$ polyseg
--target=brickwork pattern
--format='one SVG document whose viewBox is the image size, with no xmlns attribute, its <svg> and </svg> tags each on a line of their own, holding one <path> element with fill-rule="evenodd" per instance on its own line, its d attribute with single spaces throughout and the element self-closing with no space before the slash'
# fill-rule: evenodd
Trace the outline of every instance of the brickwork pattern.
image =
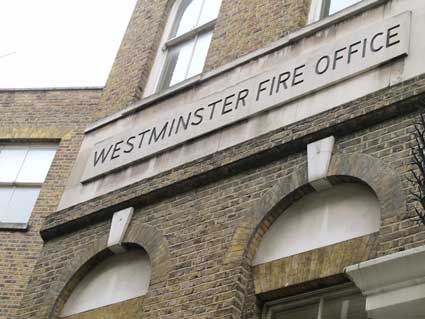
<svg viewBox="0 0 425 319">
<path fill-rule="evenodd" d="M 138 310 L 140 306 L 143 301 L 143 298 L 135 298 L 130 300 L 103 307 L 90 311 L 84 312 L 70 316 L 66 317 L 66 319 L 90 319 L 95 318 L 102 319 L 133 318 L 137 318 L 138 314 Z"/>
<path fill-rule="evenodd" d="M 405 179 L 411 167 L 409 147 L 412 138 L 413 122 L 425 105 L 425 75 L 399 84 L 281 129 L 156 176 L 48 216 L 42 234 L 46 240 L 19 311 L 18 318 L 47 318 L 52 311 L 51 301 L 66 293 L 59 278 L 72 278 L 76 270 L 68 267 L 69 263 L 80 255 L 99 252 L 89 247 L 100 247 L 99 240 L 107 237 L 112 212 L 130 206 L 137 207 L 131 227 L 146 225 L 158 231 L 166 240 L 169 256 L 167 270 L 161 281 L 154 282 L 146 296 L 77 316 L 84 319 L 104 317 L 172 319 L 177 318 L 204 319 L 209 318 L 260 319 L 261 301 L 256 298 L 254 283 L 255 272 L 250 265 L 249 255 L 246 251 L 253 229 L 266 227 L 255 219 L 247 219 L 260 204 L 272 200 L 267 194 L 274 187 L 296 171 L 305 170 L 306 162 L 305 148 L 308 143 L 332 134 L 336 137 L 335 153 L 352 155 L 365 154 L 382 161 L 401 177 L 402 190 L 406 195 L 412 186 Z M 207 71 L 262 47 L 305 24 L 309 0 L 259 1 L 223 0 L 222 13 L 218 18 L 206 65 Z M 139 0 L 134 14 L 95 116 L 99 118 L 123 108 L 141 97 L 172 1 L 157 1 Z M 406 207 L 389 216 L 384 211 L 381 231 L 375 236 L 373 256 L 380 256 L 425 244 L 425 228 L 416 223 L 409 197 Z M 69 144 L 61 144 L 65 163 L 62 177 L 52 176 L 50 181 L 59 195 L 63 188 L 61 182 L 70 169 L 81 135 L 70 133 Z M 40 209 L 42 217 L 53 211 L 56 206 L 52 202 Z M 13 97 L 7 96 L 0 100 L 9 105 Z M 33 263 L 39 253 L 33 253 Z M 365 249 L 369 255 L 369 241 Z"/>
<path fill-rule="evenodd" d="M 138 0 L 125 35 L 123 39 L 107 81 L 105 91 L 101 98 L 96 116 L 97 118 L 101 118 L 120 110 L 132 103 L 139 100 L 142 96 L 142 89 L 146 83 L 152 63 L 157 51 L 169 11 L 174 1 L 160 0 L 153 1 L 149 0 Z"/>
<path fill-rule="evenodd" d="M 131 206 L 135 203 L 132 199 L 138 197 L 139 204 L 156 200 L 155 197 L 163 197 L 170 193 L 175 194 L 226 176 L 244 171 L 248 167 L 258 166 L 272 160 L 277 159 L 305 150 L 306 145 L 312 141 L 331 135 L 344 136 L 350 133 L 383 121 L 425 106 L 425 75 L 407 82 L 401 83 L 390 88 L 382 90 L 310 118 L 301 122 L 296 123 L 225 150 L 181 166 L 176 169 L 139 182 L 135 184 L 116 191 L 106 196 L 100 196 L 90 201 L 81 203 L 71 208 L 63 210 L 48 217 L 43 233 L 46 239 L 56 226 L 74 222 L 80 219 L 85 219 L 88 215 L 97 213 L 102 214 L 126 205 Z M 166 194 L 154 192 L 159 189 L 166 189 Z M 110 203 L 122 203 L 115 208 Z M 191 182 L 185 183 L 189 178 Z M 406 135 L 405 139 L 411 138 Z"/>
<path fill-rule="evenodd" d="M 68 259 L 67 266 L 55 276 L 54 289 L 49 289 L 49 291 L 57 291 L 61 294 L 53 294 L 49 296 L 50 302 L 44 306 L 46 313 L 38 315 L 48 317 L 59 317 L 65 303 L 67 299 L 84 276 L 99 263 L 113 254 L 107 247 L 107 242 L 108 232 L 99 234 L 92 240 L 87 242 L 85 246 L 76 253 L 71 255 Z M 132 223 L 124 239 L 124 245 L 134 249 L 134 246 L 143 247 L 149 256 L 151 268 L 150 289 L 161 286 L 166 279 L 169 269 L 169 254 L 167 242 L 158 230 L 151 226 L 144 224 Z M 136 298 L 128 302 L 122 302 L 112 306 L 108 306 L 71 316 L 71 318 L 84 318 L 89 315 L 94 317 L 103 316 L 111 313 L 117 315 L 123 312 L 128 315 L 137 313 L 139 308 L 139 299 L 145 299 L 143 298 Z"/>
<path fill-rule="evenodd" d="M 208 71 L 265 46 L 287 34 L 305 25 L 311 0 L 248 0 L 222 0 L 220 12 L 214 31 L 204 70 Z M 107 82 L 106 88 L 100 102 L 97 117 L 100 118 L 120 110 L 142 98 L 144 89 L 151 70 L 171 7 L 175 1 L 157 0 L 159 1 L 139 0 L 136 5 L 133 15 Z"/>
<path fill-rule="evenodd" d="M 235 232 L 245 218 L 269 190 L 293 172 L 305 167 L 305 150 L 271 162 L 210 184 L 145 205 L 137 210 L 133 223 L 152 225 L 165 235 L 170 251 L 170 270 L 163 285 L 152 289 L 139 304 L 139 314 L 146 318 L 259 318 L 252 283 L 252 272 L 246 259 L 227 259 L 227 252 L 234 239 Z M 336 143 L 336 152 L 352 154 L 364 153 L 384 161 L 387 165 L 403 176 L 409 168 L 408 144 L 411 139 L 412 120 L 417 116 L 417 112 L 413 112 L 338 136 Z M 55 273 L 61 272 L 68 257 L 84 249 L 88 240 L 104 234 L 107 228 L 91 226 L 83 230 L 51 240 L 46 246 L 51 252 L 38 262 Z M 413 211 L 407 210 L 394 217 L 383 218 L 383 231 L 378 234 L 377 256 L 394 252 L 386 246 L 390 237 L 392 241 L 404 238 L 405 234 L 396 232 L 389 237 L 384 230 L 389 225 L 405 223 L 413 219 Z M 20 318 L 43 318 L 36 315 L 46 301 L 41 295 L 36 299 L 28 298 Z M 34 278 L 30 291 L 48 290 L 49 277 L 47 272 L 39 271 Z M 425 244 L 420 238 L 425 229 L 415 225 L 415 234 L 412 233 L 412 243 L 396 247 L 399 250 Z M 372 148 L 375 138 L 388 138 L 387 135 L 394 137 L 383 143 L 384 148 Z M 109 196 L 108 205 L 122 201 L 122 197 Z M 329 114 L 323 114 L 319 117 L 323 122 L 328 122 Z M 131 196 L 137 196 L 138 192 L 134 187 Z M 403 190 L 407 190 L 408 184 L 403 182 Z M 67 254 L 63 252 L 64 247 L 68 247 Z M 420 240 L 413 241 L 414 236 Z"/>
<path fill-rule="evenodd" d="M 1 231 L 0 255 L 1 290 L 0 295 L 0 318 L 12 318 L 15 312 L 42 244 L 38 233 L 44 218 L 54 212 L 59 201 L 82 138 L 82 131 L 88 123 L 116 111 L 141 98 L 143 89 L 150 71 L 170 8 L 174 2 L 164 0 L 156 1 L 140 0 L 137 4 L 124 39 L 118 53 L 104 92 L 100 90 L 52 90 L 4 91 L 0 92 L 0 106 L 2 115 L 0 119 L 0 139 L 5 141 L 60 142 L 56 156 L 31 218 L 29 231 L 24 233 Z M 234 9 L 231 16 L 222 16 L 217 23 L 216 30 L 217 35 L 212 42 L 210 57 L 206 69 L 210 69 L 256 49 L 303 25 L 306 15 L 298 1 L 238 1 L 237 6 L 230 0 L 223 0 L 223 10 Z M 225 58 L 221 59 L 219 49 L 224 42 L 233 44 L 233 49 L 227 46 Z M 242 25 L 237 24 L 244 19 L 253 21 L 254 17 L 256 22 Z M 242 33 L 246 39 L 238 45 Z M 260 14 L 269 18 L 260 21 Z M 95 108 L 96 114 L 92 114 Z"/>
<path fill-rule="evenodd" d="M 349 142 L 345 137 L 338 146 L 339 150 L 349 153 L 360 153 L 369 154 L 379 158 L 391 165 L 402 177 L 403 193 L 408 194 L 412 191 L 414 186 L 408 182 L 407 178 L 411 176 L 410 171 L 413 167 L 411 164 L 411 156 L 410 147 L 413 138 L 412 133 L 414 129 L 413 123 L 417 122 L 419 114 L 415 113 L 405 117 L 394 119 L 388 122 L 376 125 L 373 130 L 369 129 L 356 133 Z M 412 197 L 408 196 L 407 208 L 404 213 L 388 217 L 383 219 L 380 234 L 380 247 L 377 253 L 377 257 L 420 246 L 425 245 L 425 227 L 418 222 L 417 217 L 413 211 L 413 204 Z"/>
<path fill-rule="evenodd" d="M 98 102 L 101 90 L 95 89 L 91 90 L 54 90 L 0 91 L 0 143 L 15 143 L 48 142 L 59 143 L 56 155 L 31 216 L 29 223 L 29 229 L 25 232 L 0 230 L 0 319 L 15 318 L 17 310 L 43 243 L 39 233 L 44 218 L 55 211 L 62 194 L 66 180 L 70 172 L 81 142 L 83 129 L 90 121 L 92 112 Z"/>
<path fill-rule="evenodd" d="M 345 267 L 376 257 L 377 246 L 376 233 L 299 254 L 260 265 L 254 266 L 254 281 L 256 294 L 263 294 L 285 287 L 299 285 L 303 283 L 334 276 L 342 273 Z M 275 185 L 264 195 L 259 203 L 239 226 L 235 232 L 234 239 L 229 249 L 227 259 L 241 259 L 245 254 L 249 262 L 253 259 L 257 248 L 270 227 L 284 212 L 286 208 L 303 196 L 315 191 L 312 187 L 308 185 L 306 167 L 291 174 Z M 356 153 L 333 153 L 327 179 L 333 184 L 346 183 L 346 182 L 365 183 L 373 190 L 380 202 L 382 221 L 406 212 L 406 195 L 403 189 L 399 174 L 377 158 L 369 155 Z M 291 289 L 285 289 L 286 294 Z"/>
<path fill-rule="evenodd" d="M 206 62 L 205 70 L 209 70 L 213 69 L 263 47 L 302 27 L 306 24 L 311 0 L 223 0 L 220 14 L 214 31 L 213 38 Z"/>
</svg>

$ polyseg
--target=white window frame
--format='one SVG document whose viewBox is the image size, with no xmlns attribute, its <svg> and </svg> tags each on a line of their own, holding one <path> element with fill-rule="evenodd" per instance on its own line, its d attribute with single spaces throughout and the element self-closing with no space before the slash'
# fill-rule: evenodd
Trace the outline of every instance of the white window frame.
<svg viewBox="0 0 425 319">
<path fill-rule="evenodd" d="M 180 13 L 179 11 L 185 0 L 177 0 L 172 7 L 161 40 L 160 45 L 155 58 L 154 63 L 144 90 L 143 97 L 145 97 L 161 91 L 168 88 L 161 88 L 164 74 L 164 69 L 167 59 L 167 55 L 170 49 L 190 40 L 195 38 L 195 42 L 202 33 L 213 31 L 217 20 L 216 18 L 202 25 L 198 26 L 187 32 L 175 37 L 171 38 L 170 37 L 175 26 L 175 21 L 178 17 Z M 194 45 L 188 68 L 189 70 L 196 45 Z M 207 0 L 203 0 L 201 9 L 198 17 L 196 18 L 199 20 L 204 4 Z M 189 78 L 185 78 L 187 79 L 175 84 L 176 85 L 183 82 Z"/>
<path fill-rule="evenodd" d="M 308 19 L 308 23 L 311 23 L 316 22 L 320 20 L 329 16 L 329 10 L 330 4 L 332 0 L 312 0 L 309 13 Z M 344 10 L 352 6 L 356 5 L 357 3 L 354 4 L 349 6 L 348 6 L 342 10 Z M 358 1 L 361 2 L 362 0 Z"/>
<path fill-rule="evenodd" d="M 0 152 L 3 148 L 12 149 L 26 149 L 28 150 L 41 149 L 57 150 L 57 145 L 52 143 L 23 144 L 17 143 L 5 144 L 0 144 Z M 40 182 L 5 182 L 0 180 L 0 187 L 32 188 L 39 187 L 41 191 L 44 181 Z M 27 229 L 28 225 L 28 221 L 24 223 L 20 222 L 2 222 L 0 219 L 0 229 L 19 229 L 23 230 Z M 49 169 L 50 171 L 50 167 L 54 160 L 50 164 Z M 33 206 L 32 210 L 35 208 Z M 31 214 L 29 218 L 31 218 Z"/>
<path fill-rule="evenodd" d="M 358 288 L 351 283 L 347 283 L 339 285 L 297 295 L 274 300 L 266 302 L 264 304 L 261 319 L 272 319 L 275 313 L 293 309 L 314 304 L 318 304 L 318 314 L 317 319 L 324 319 L 322 313 L 325 299 L 336 298 L 346 296 L 358 295 L 362 293 Z"/>
</svg>

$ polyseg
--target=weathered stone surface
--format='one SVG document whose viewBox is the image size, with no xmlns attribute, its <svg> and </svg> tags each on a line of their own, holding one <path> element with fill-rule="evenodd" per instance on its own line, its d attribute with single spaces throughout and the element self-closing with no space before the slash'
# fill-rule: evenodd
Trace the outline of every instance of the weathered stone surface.
<svg viewBox="0 0 425 319">
<path fill-rule="evenodd" d="M 57 318 L 65 300 L 75 286 L 87 272 L 108 256 L 107 241 L 112 213 L 130 206 L 135 207 L 135 213 L 123 243 L 140 245 L 149 253 L 153 267 L 150 290 L 146 296 L 78 315 L 74 319 L 105 318 L 129 318 L 205 319 L 210 318 L 259 319 L 261 305 L 258 300 L 293 294 L 347 280 L 341 274 L 343 267 L 352 263 L 425 244 L 425 230 L 417 224 L 408 193 L 413 187 L 405 180 L 411 166 L 410 144 L 413 122 L 425 105 L 425 76 L 420 74 L 405 81 L 401 74 L 416 74 L 413 65 L 399 63 L 383 68 L 373 85 L 383 85 L 381 76 L 389 81 L 382 88 L 364 96 L 352 97 L 349 83 L 340 83 L 334 92 L 342 93 L 312 97 L 311 104 L 302 105 L 305 111 L 319 99 L 338 106 L 294 123 L 280 126 L 268 133 L 263 131 L 264 126 L 279 124 L 280 117 L 269 114 L 251 124 L 256 135 L 237 145 L 221 140 L 220 148 L 213 154 L 189 161 L 155 176 L 135 180 L 125 186 L 59 211 L 56 207 L 80 143 L 85 122 L 123 108 L 141 96 L 170 2 L 140 0 L 104 93 L 98 105 L 99 91 L 87 93 L 0 93 L 0 104 L 5 115 L 0 131 L 0 137 L 8 141 L 61 139 L 58 155 L 33 214 L 34 218 L 28 233 L 4 233 L 0 258 L 9 272 L 0 276 L 5 289 L 0 292 L 0 301 L 9 306 L 0 308 L 0 318 Z M 308 183 L 306 145 L 329 135 L 335 135 L 334 156 L 330 166 L 329 179 L 332 183 L 366 182 L 376 193 L 382 204 L 382 226 L 378 233 L 251 268 L 250 262 L 261 239 L 275 219 L 293 203 L 314 190 Z M 207 61 L 207 69 L 212 69 L 267 44 L 283 35 L 304 25 L 309 1 L 242 1 L 224 0 Z M 407 2 L 392 0 L 391 5 L 378 7 L 341 23 L 347 32 L 358 22 L 391 15 L 407 3 L 423 4 L 416 0 Z M 366 92 L 370 83 L 359 77 L 355 82 L 361 92 Z M 183 146 L 180 157 L 189 149 L 212 147 L 207 143 Z M 317 36 L 309 35 L 311 41 L 321 41 L 327 34 L 322 30 Z M 414 19 L 415 30 L 422 30 L 422 19 Z M 136 173 L 130 169 L 123 178 L 131 180 Z M 268 60 L 263 58 L 262 63 L 248 62 L 261 69 Z M 45 242 L 43 247 L 38 232 L 46 215 L 41 233 Z M 162 162 L 171 161 L 173 157 L 163 157 Z M 423 41 L 413 44 L 423 49 Z M 114 179 L 105 179 L 105 185 Z"/>
<path fill-rule="evenodd" d="M 277 296 L 279 290 L 284 292 L 285 288 L 289 289 L 296 289 L 293 287 L 304 283 L 316 281 L 318 286 L 320 286 L 320 280 L 324 281 L 330 277 L 342 274 L 345 267 L 368 259 L 369 254 L 368 250 L 373 244 L 373 236 L 365 236 L 322 248 L 317 249 L 289 257 L 284 258 L 267 263 L 259 265 L 253 267 L 255 288 L 256 294 L 260 294 L 265 299 L 269 298 L 267 293 L 273 292 L 273 297 Z M 315 286 L 312 282 L 311 286 Z"/>
</svg>

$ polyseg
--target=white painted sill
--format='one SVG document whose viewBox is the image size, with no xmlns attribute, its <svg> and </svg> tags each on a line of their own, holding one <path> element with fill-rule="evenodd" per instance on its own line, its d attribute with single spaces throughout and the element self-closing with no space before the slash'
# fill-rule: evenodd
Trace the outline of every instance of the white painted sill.
<svg viewBox="0 0 425 319">
<path fill-rule="evenodd" d="M 8 223 L 0 222 L 0 231 L 9 231 L 13 230 L 20 231 L 27 231 L 28 229 L 29 224 L 27 223 Z"/>
</svg>

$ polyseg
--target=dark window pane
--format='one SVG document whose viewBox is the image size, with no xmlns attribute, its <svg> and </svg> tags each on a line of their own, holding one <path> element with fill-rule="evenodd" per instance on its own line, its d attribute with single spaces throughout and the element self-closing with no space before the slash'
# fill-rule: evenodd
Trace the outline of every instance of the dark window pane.
<svg viewBox="0 0 425 319">
<path fill-rule="evenodd" d="M 272 318 L 275 319 L 317 319 L 318 311 L 318 303 L 315 304 L 307 305 L 283 311 L 280 311 L 274 314 Z"/>
<path fill-rule="evenodd" d="M 367 314 L 365 310 L 365 298 L 359 294 L 331 299 L 325 299 L 324 303 L 322 319 L 367 319 Z"/>
</svg>

